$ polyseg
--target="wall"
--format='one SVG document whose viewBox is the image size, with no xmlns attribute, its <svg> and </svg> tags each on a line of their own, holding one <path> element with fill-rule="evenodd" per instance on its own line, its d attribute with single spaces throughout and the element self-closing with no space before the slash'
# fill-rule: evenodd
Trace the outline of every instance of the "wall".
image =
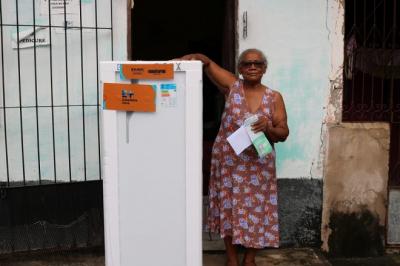
<svg viewBox="0 0 400 266">
<path fill-rule="evenodd" d="M 330 6 L 336 6 L 331 12 L 333 24 L 330 34 L 331 54 L 331 70 L 329 75 L 330 89 L 325 122 L 327 126 L 324 162 L 322 232 L 321 230 L 322 248 L 332 256 L 371 256 L 383 254 L 384 243 L 387 195 L 388 163 L 390 132 L 389 125 L 384 123 L 342 123 L 343 66 L 344 36 L 344 1 L 330 1 Z"/>
<path fill-rule="evenodd" d="M 258 0 L 250 1 L 240 0 L 238 28 L 239 38 L 239 52 L 252 47 L 258 48 L 265 52 L 269 61 L 269 66 L 263 83 L 281 92 L 285 101 L 287 111 L 290 134 L 286 142 L 277 145 L 277 167 L 278 181 L 281 246 L 319 246 L 322 207 L 323 169 L 326 141 L 326 116 L 329 106 L 329 100 L 331 96 L 331 78 L 334 66 L 340 58 L 341 52 L 338 57 L 335 52 L 342 47 L 339 36 L 341 28 L 337 26 L 338 17 L 344 14 L 339 2 L 331 0 L 326 1 L 312 0 L 286 0 L 266 1 Z M 247 36 L 242 35 L 244 28 L 243 15 L 247 11 Z"/>
<path fill-rule="evenodd" d="M 290 131 L 290 135 L 285 143 L 277 145 L 278 178 L 322 178 L 321 150 L 323 141 L 323 122 L 329 92 L 330 52 L 331 48 L 329 40 L 331 29 L 331 25 L 334 21 L 329 14 L 334 7 L 329 6 L 331 1 L 307 0 L 300 1 L 296 0 L 268 1 L 257 0 L 253 1 L 241 0 L 239 4 L 239 52 L 247 48 L 256 47 L 265 52 L 269 61 L 269 66 L 263 83 L 281 92 L 285 101 Z M 244 24 L 241 17 L 247 11 L 247 37 L 242 36 Z"/>
<path fill-rule="evenodd" d="M 388 165 L 389 129 L 387 124 L 364 124 L 342 123 L 341 112 L 342 112 L 344 31 L 344 1 L 339 0 L 317 1 L 244 1 L 239 1 L 239 51 L 252 47 L 261 48 L 269 58 L 270 65 L 264 82 L 282 93 L 287 107 L 289 125 L 291 132 L 287 142 L 277 145 L 279 188 L 279 210 L 281 222 L 281 237 L 283 245 L 316 245 L 322 219 L 322 233 L 323 249 L 336 256 L 367 255 L 376 255 L 382 253 L 384 243 Z M 247 11 L 247 36 L 242 35 L 245 25 L 242 15 Z"/>
<path fill-rule="evenodd" d="M 325 168 L 322 231 L 323 249 L 336 256 L 370 256 L 382 254 L 384 245 L 384 241 L 387 195 L 389 140 L 389 125 L 385 123 L 343 123 L 335 125 L 330 125 L 328 131 L 329 140 Z"/>
<path fill-rule="evenodd" d="M 107 29 L 94 29 L 96 25 L 96 15 L 95 8 L 97 2 L 97 27 L 102 28 L 111 28 L 112 9 L 114 21 L 114 58 L 123 60 L 127 58 L 127 0 L 82 0 L 82 21 L 80 20 L 79 1 L 70 1 L 71 5 L 67 5 L 67 20 L 75 27 L 87 27 L 82 32 L 78 29 L 68 29 L 66 35 L 63 26 L 64 15 L 52 10 L 51 21 L 51 47 L 48 8 L 42 5 L 45 0 L 22 0 L 16 1 L 2 0 L 2 22 L 7 25 L 1 27 L 3 40 L 1 44 L 4 55 L 1 59 L 4 64 L 0 66 L 0 71 L 5 71 L 0 91 L 0 104 L 2 108 L 4 98 L 6 110 L 5 119 L 3 109 L 0 109 L 0 182 L 7 182 L 5 134 L 7 137 L 9 182 L 22 182 L 25 173 L 26 182 L 36 182 L 40 179 L 47 180 L 69 181 L 69 175 L 73 181 L 98 180 L 100 174 L 98 136 L 98 105 L 97 62 L 112 59 L 111 31 Z M 37 38 L 44 38 L 47 42 L 36 48 L 36 53 L 33 46 L 18 50 L 12 47 L 17 32 L 29 31 L 33 32 L 33 27 L 34 19 L 37 26 L 36 30 Z M 16 28 L 17 20 L 21 26 Z M 99 38 L 96 44 L 96 32 Z M 86 154 L 82 153 L 85 145 Z M 109 8 L 113 1 L 113 9 Z M 52 119 L 52 112 L 54 116 L 54 125 Z M 53 146 L 53 131 L 55 137 Z M 35 109 L 36 104 L 41 107 Z"/>
<path fill-rule="evenodd" d="M 98 3 L 98 27 L 111 27 L 111 13 L 113 18 L 113 36 L 109 30 L 98 29 L 98 58 L 96 58 L 96 31 L 92 28 L 82 30 L 83 49 L 81 55 L 80 30 L 68 29 L 66 45 L 62 21 L 63 15 L 52 15 L 52 44 L 47 43 L 36 48 L 36 64 L 34 59 L 35 52 L 33 47 L 21 49 L 19 54 L 12 46 L 12 35 L 17 32 L 16 21 L 16 3 L 18 2 L 18 18 L 20 24 L 33 24 L 33 14 L 35 10 L 36 23 L 43 26 L 38 33 L 50 36 L 48 15 L 41 13 L 41 0 L 0 0 L 3 26 L 0 27 L 2 39 L 0 43 L 2 54 L 0 68 L 1 77 L 0 84 L 0 107 L 7 107 L 4 121 L 4 108 L 0 109 L 0 254 L 44 249 L 57 250 L 100 246 L 104 245 L 102 182 L 99 177 L 97 134 L 97 81 L 96 64 L 102 60 L 111 60 L 111 38 L 113 37 L 113 55 L 115 60 L 127 60 L 127 8 L 130 3 L 126 0 L 112 0 L 112 14 L 110 7 L 111 0 L 82 0 L 82 26 L 87 27 L 95 27 L 95 3 Z M 83 181 L 84 174 L 83 159 L 83 140 L 86 139 L 86 172 L 88 182 L 62 183 L 68 180 L 67 122 L 66 63 L 65 57 L 68 53 L 69 104 L 79 106 L 70 106 L 71 170 L 72 181 Z M 54 179 L 53 157 L 57 157 L 57 180 L 63 184 L 35 186 L 39 178 L 38 145 L 40 155 L 41 177 L 45 184 Z M 5 144 L 5 133 L 7 133 L 10 187 L 6 187 L 7 175 Z M 51 89 L 53 87 L 55 147 L 52 140 Z M 23 177 L 22 170 L 23 159 L 25 164 L 27 186 L 14 188 L 12 186 L 20 186 Z M 19 31 L 32 30 L 33 26 L 20 26 Z M 88 105 L 83 116 L 81 103 Z M 36 97 L 35 88 L 37 91 L 38 105 L 43 106 L 36 109 Z M 76 26 L 80 26 L 80 19 L 75 17 Z M 85 134 L 83 134 L 83 118 L 85 118 Z M 22 137 L 20 123 L 21 119 L 23 123 Z M 50 72 L 50 61 L 53 65 Z M 18 74 L 18 63 L 21 69 Z M 36 121 L 38 117 L 38 132 Z M 85 101 L 82 100 L 82 91 Z"/>
<path fill-rule="evenodd" d="M 0 206 L 0 254 L 39 250 L 62 250 L 93 247 L 102 247 L 104 243 L 103 198 L 103 187 L 101 181 L 88 181 L 90 182 L 69 183 L 41 186 L 30 186 L 17 188 L 1 189 Z"/>
</svg>

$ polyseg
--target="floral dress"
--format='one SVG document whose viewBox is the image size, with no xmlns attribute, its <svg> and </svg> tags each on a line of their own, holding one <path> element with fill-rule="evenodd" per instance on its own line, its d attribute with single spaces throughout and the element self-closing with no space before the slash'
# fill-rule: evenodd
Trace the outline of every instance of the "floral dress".
<svg viewBox="0 0 400 266">
<path fill-rule="evenodd" d="M 259 158 L 253 144 L 237 156 L 226 139 L 241 126 L 246 118 L 252 115 L 245 99 L 242 80 L 238 80 L 233 85 L 226 100 L 224 112 L 222 116 L 221 125 L 212 150 L 211 172 L 209 188 L 209 204 L 207 228 L 212 232 L 219 233 L 222 237 L 231 236 L 234 244 L 239 244 L 249 248 L 279 247 L 279 234 L 277 204 L 277 187 L 274 150 L 264 158 Z M 268 117 L 271 124 L 274 104 L 274 95 L 272 90 L 267 88 L 263 96 L 261 105 L 255 114 Z"/>
</svg>

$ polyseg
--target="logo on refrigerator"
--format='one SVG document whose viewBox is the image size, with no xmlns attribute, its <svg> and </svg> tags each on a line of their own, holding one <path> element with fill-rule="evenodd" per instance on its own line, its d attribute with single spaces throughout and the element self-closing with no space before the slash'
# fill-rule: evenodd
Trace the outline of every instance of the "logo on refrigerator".
<svg viewBox="0 0 400 266">
<path fill-rule="evenodd" d="M 153 74 L 158 74 L 156 75 L 161 74 L 165 74 L 166 72 L 166 70 L 162 69 L 150 69 L 149 68 L 148 73 Z"/>
<path fill-rule="evenodd" d="M 158 80 L 162 79 L 165 80 L 169 79 L 173 79 L 174 75 L 174 68 L 173 70 L 174 64 L 123 64 L 120 68 L 120 73 L 121 79 L 143 79 Z"/>
<path fill-rule="evenodd" d="M 134 98 L 135 94 L 132 90 L 123 89 L 122 91 L 121 89 L 122 103 L 125 104 L 129 104 L 129 102 L 137 102 L 137 99 Z"/>
<path fill-rule="evenodd" d="M 147 69 L 145 70 L 144 68 L 132 67 L 130 70 L 132 74 L 139 75 L 143 75 L 145 73 L 153 75 L 160 75 L 165 74 L 168 72 L 164 69 L 156 69 L 158 68 L 151 69 Z"/>
<path fill-rule="evenodd" d="M 156 89 L 152 85 L 138 84 L 107 83 L 104 83 L 103 88 L 103 105 L 104 109 L 113 110 L 120 110 L 140 112 L 156 112 Z"/>
<path fill-rule="evenodd" d="M 139 75 L 143 74 L 144 70 L 144 68 L 143 68 L 134 67 L 130 68 L 131 73 L 134 74 Z"/>
</svg>

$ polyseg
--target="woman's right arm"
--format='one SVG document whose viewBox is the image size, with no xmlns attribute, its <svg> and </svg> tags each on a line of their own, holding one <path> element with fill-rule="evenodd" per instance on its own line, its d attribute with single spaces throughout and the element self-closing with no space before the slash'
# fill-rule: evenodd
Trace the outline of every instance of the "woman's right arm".
<svg viewBox="0 0 400 266">
<path fill-rule="evenodd" d="M 231 86 L 238 78 L 232 73 L 228 71 L 221 67 L 205 55 L 196 53 L 198 54 L 191 54 L 183 56 L 180 60 L 199 60 L 203 62 L 204 71 L 210 79 L 218 88 L 223 94 L 227 95 Z"/>
</svg>

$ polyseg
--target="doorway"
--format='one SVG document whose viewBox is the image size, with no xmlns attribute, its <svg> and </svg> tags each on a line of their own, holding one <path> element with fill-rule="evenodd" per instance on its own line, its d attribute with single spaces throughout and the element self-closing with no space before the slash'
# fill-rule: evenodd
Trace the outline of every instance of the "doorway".
<svg viewBox="0 0 400 266">
<path fill-rule="evenodd" d="M 172 1 L 156 0 L 135 0 L 131 15 L 131 60 L 170 60 L 191 53 L 203 53 L 220 65 L 233 72 L 235 71 L 236 41 L 236 19 L 237 1 L 223 0 L 216 1 L 212 0 L 195 1 L 177 0 Z M 211 151 L 213 142 L 219 129 L 220 119 L 223 110 L 224 102 L 223 96 L 205 75 L 203 81 L 203 196 L 207 195 L 209 177 L 210 173 Z"/>
</svg>

